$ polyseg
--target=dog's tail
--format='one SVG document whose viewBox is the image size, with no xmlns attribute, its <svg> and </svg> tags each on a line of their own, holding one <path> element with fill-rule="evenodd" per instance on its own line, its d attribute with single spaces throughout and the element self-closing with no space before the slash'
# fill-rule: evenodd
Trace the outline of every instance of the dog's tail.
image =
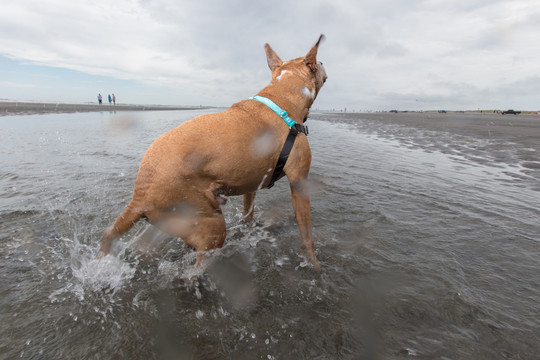
<svg viewBox="0 0 540 360">
<path fill-rule="evenodd" d="M 124 210 L 116 220 L 113 226 L 112 226 L 106 230 L 101 240 L 101 246 L 98 254 L 98 258 L 101 258 L 107 255 L 110 251 L 112 244 L 117 238 L 121 236 L 129 230 L 144 214 L 142 210 L 139 207 L 133 206 L 133 200 Z"/>
</svg>

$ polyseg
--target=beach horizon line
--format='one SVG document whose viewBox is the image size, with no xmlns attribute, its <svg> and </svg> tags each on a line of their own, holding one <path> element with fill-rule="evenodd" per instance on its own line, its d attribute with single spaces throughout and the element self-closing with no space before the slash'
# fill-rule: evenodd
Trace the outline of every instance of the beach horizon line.
<svg viewBox="0 0 540 360">
<path fill-rule="evenodd" d="M 21 115 L 43 114 L 52 113 L 66 113 L 89 112 L 114 111 L 152 111 L 175 110 L 184 110 L 207 109 L 214 108 L 214 106 L 205 106 L 201 105 L 197 106 L 158 105 L 130 104 L 109 104 L 87 103 L 73 103 L 51 102 L 36 102 L 28 101 L 0 100 L 0 116 Z"/>
</svg>

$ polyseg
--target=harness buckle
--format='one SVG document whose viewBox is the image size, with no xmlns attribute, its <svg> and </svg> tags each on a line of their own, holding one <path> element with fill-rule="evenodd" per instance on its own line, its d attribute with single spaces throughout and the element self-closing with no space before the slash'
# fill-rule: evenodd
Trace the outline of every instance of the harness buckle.
<svg viewBox="0 0 540 360">
<path fill-rule="evenodd" d="M 304 125 L 296 124 L 290 127 L 290 131 L 294 133 L 296 135 L 299 133 L 303 133 L 307 136 L 309 134 L 308 127 Z"/>
</svg>

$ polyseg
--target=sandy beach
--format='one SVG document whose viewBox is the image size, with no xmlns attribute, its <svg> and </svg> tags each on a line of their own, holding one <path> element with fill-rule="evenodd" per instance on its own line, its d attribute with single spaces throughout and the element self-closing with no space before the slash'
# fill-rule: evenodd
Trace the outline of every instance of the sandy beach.
<svg viewBox="0 0 540 360">
<path fill-rule="evenodd" d="M 148 111 L 171 110 L 187 110 L 198 109 L 202 107 L 191 107 L 148 105 L 109 105 L 105 104 L 101 105 L 97 104 L 77 104 L 55 103 L 13 102 L 0 102 L 0 116 L 17 115 L 43 114 L 50 113 L 66 113 L 89 112 L 112 111 Z"/>
<path fill-rule="evenodd" d="M 350 122 L 356 119 L 363 119 L 372 120 L 399 125 L 404 125 L 428 131 L 443 131 L 460 135 L 473 136 L 480 138 L 503 139 L 521 143 L 540 152 L 540 115 L 505 115 L 494 113 L 436 113 L 430 112 L 382 113 L 334 113 L 328 114 L 337 121 Z M 313 118 L 321 117 L 321 115 L 314 115 Z"/>
</svg>

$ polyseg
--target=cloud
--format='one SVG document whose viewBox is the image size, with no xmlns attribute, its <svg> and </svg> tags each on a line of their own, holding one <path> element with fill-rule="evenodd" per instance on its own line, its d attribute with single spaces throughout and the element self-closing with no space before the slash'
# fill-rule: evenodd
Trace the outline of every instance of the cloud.
<svg viewBox="0 0 540 360">
<path fill-rule="evenodd" d="M 113 2 L 20 0 L 3 4 L 0 14 L 0 55 L 25 63 L 72 70 L 83 73 L 145 84 L 150 87 L 141 90 L 140 98 L 156 102 L 227 105 L 251 95 L 267 84 L 270 76 L 262 46 L 267 41 L 284 60 L 306 54 L 320 33 L 325 33 L 328 39 L 319 49 L 319 58 L 324 62 L 329 79 L 314 105 L 323 108 L 386 108 L 390 104 L 417 97 L 431 100 L 425 103 L 405 101 L 411 106 L 430 106 L 440 98 L 453 98 L 457 106 L 486 101 L 488 90 L 517 97 L 529 78 L 540 76 L 537 64 L 540 52 L 534 44 L 539 30 L 536 0 L 503 1 L 481 0 L 455 1 L 443 0 L 421 1 L 375 0 L 358 2 L 350 0 L 287 1 L 279 0 L 264 3 L 235 0 L 225 2 L 204 0 L 194 2 L 117 0 Z"/>
<path fill-rule="evenodd" d="M 400 57 L 406 55 L 408 52 L 408 50 L 400 44 L 395 43 L 393 44 L 387 44 L 383 46 L 380 47 L 376 53 L 376 56 L 380 58 L 389 58 Z"/>
<path fill-rule="evenodd" d="M 16 82 L 0 81 L 0 87 L 4 87 L 23 88 L 33 88 L 37 86 L 35 84 L 31 84 Z"/>
</svg>

